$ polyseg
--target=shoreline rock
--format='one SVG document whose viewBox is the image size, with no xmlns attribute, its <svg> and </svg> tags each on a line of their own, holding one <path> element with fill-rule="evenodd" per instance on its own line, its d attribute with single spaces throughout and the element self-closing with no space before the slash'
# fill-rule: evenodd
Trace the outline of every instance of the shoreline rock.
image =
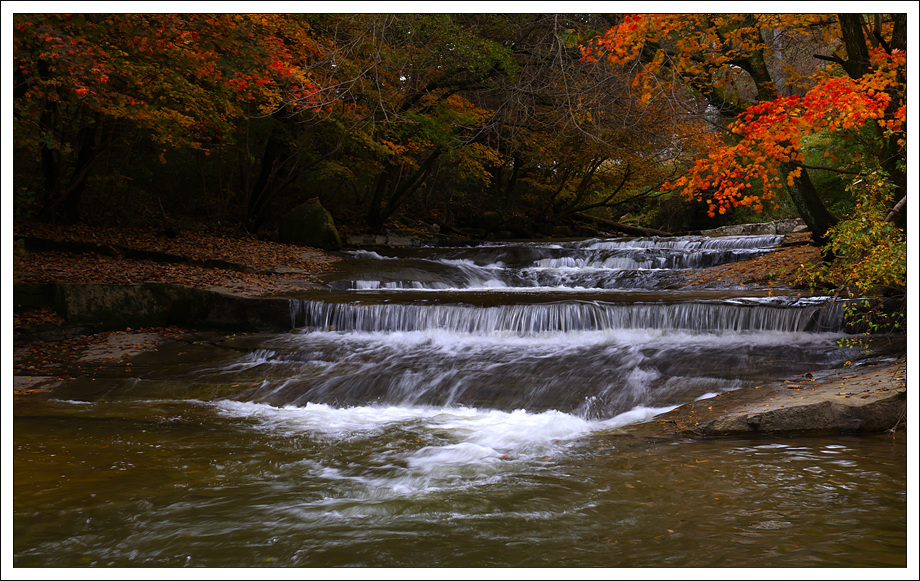
<svg viewBox="0 0 920 581">
<path fill-rule="evenodd" d="M 704 236 L 730 236 L 753 235 L 780 235 L 798 233 L 807 231 L 807 227 L 801 217 L 796 219 L 778 220 L 760 223 L 751 223 L 725 226 L 713 229 L 703 230 L 699 233 Z"/>
<path fill-rule="evenodd" d="M 833 371 L 820 377 L 803 377 L 774 382 L 756 387 L 739 389 L 685 404 L 646 423 L 627 426 L 617 430 L 617 434 L 646 437 L 748 437 L 767 436 L 865 434 L 907 429 L 907 356 L 894 360 L 887 360 Z"/>
<path fill-rule="evenodd" d="M 290 327 L 290 304 L 287 298 L 241 296 L 235 293 L 201 289 L 177 284 L 152 282 L 123 285 L 100 283 L 14 283 L 14 294 L 17 305 L 29 309 L 50 308 L 62 316 L 65 323 L 47 327 L 24 327 L 14 329 L 14 344 L 18 345 L 37 340 L 65 339 L 77 335 L 119 330 L 134 327 L 179 326 L 217 330 L 240 331 L 287 331 Z"/>
</svg>

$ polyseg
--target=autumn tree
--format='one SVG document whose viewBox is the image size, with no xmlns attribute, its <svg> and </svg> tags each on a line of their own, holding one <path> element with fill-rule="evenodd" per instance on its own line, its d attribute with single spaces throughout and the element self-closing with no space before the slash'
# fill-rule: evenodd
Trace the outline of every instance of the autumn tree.
<svg viewBox="0 0 920 581">
<path fill-rule="evenodd" d="M 667 180 L 678 190 L 712 202 L 712 212 L 742 204 L 757 208 L 769 203 L 781 188 L 788 188 L 817 234 L 834 222 L 808 178 L 813 171 L 860 172 L 871 159 L 884 160 L 883 170 L 899 185 L 905 176 L 897 162 L 904 126 L 900 23 L 885 16 L 855 24 L 819 15 L 665 15 L 617 17 L 554 14 L 40 15 L 15 15 L 14 46 L 14 139 L 16 147 L 17 209 L 33 198 L 45 217 L 78 218 L 87 196 L 109 183 L 118 200 L 132 200 L 140 189 L 155 203 L 168 191 L 177 206 L 198 206 L 202 215 L 230 216 L 253 235 L 291 205 L 314 195 L 375 230 L 405 210 L 436 207 L 444 214 L 475 216 L 487 208 L 549 224 L 566 222 L 588 211 L 604 216 L 649 202 Z M 690 152 L 709 147 L 711 154 L 682 178 L 676 178 Z M 717 144 L 718 132 L 704 130 L 706 106 L 720 113 L 714 123 L 731 139 Z M 846 151 L 825 146 L 840 136 L 851 138 Z M 192 180 L 203 195 L 188 195 Z M 821 145 L 829 157 L 813 161 Z"/>
<path fill-rule="evenodd" d="M 684 124 L 685 112 L 674 110 L 666 100 L 647 100 L 615 70 L 580 60 L 579 44 L 607 24 L 597 15 L 520 14 L 501 36 L 509 46 L 513 73 L 493 76 L 488 85 L 470 96 L 482 108 L 494 112 L 475 138 L 501 154 L 501 164 L 490 167 L 493 177 L 490 190 L 512 219 L 514 211 L 527 213 L 540 224 L 563 223 L 588 210 L 607 211 L 651 192 L 665 180 L 676 152 L 675 134 L 692 130 Z"/>
<path fill-rule="evenodd" d="M 656 155 L 673 147 L 674 112 L 652 107 L 608 69 L 581 62 L 577 43 L 602 28 L 604 21 L 595 16 L 541 14 L 365 15 L 313 15 L 310 25 L 330 44 L 327 60 L 312 69 L 315 76 L 325 75 L 320 85 L 334 87 L 339 101 L 327 116 L 310 121 L 308 131 L 321 138 L 313 140 L 306 147 L 328 143 L 328 134 L 342 136 L 341 147 L 312 171 L 314 187 L 328 188 L 331 203 L 348 198 L 362 208 L 365 224 L 376 230 L 409 205 L 439 208 L 455 216 L 480 213 L 484 209 L 502 209 L 508 217 L 523 211 L 538 221 L 564 220 L 577 212 L 618 203 L 642 181 L 662 183 Z M 317 148 L 314 158 L 325 155 Z"/>
<path fill-rule="evenodd" d="M 650 93 L 667 93 L 677 86 L 688 87 L 719 112 L 732 136 L 697 163 L 692 172 L 671 184 L 688 196 L 708 201 L 711 212 L 725 212 L 730 206 L 749 206 L 758 211 L 784 187 L 819 244 L 825 242 L 827 230 L 837 224 L 812 182 L 809 171 L 858 172 L 881 164 L 896 171 L 897 147 L 903 114 L 903 58 L 906 47 L 906 19 L 903 15 L 881 16 L 864 23 L 859 15 L 803 15 L 707 14 L 685 15 L 624 15 L 604 35 L 585 47 L 585 59 L 605 58 L 612 63 L 633 66 L 634 83 Z M 876 124 L 875 145 L 868 145 L 873 161 L 857 169 L 826 163 L 816 167 L 804 162 L 809 136 L 822 132 L 853 138 L 865 124 Z M 782 54 L 797 46 L 815 50 L 812 65 L 803 71 L 783 66 Z M 781 97 L 776 89 L 779 84 L 793 89 Z M 817 66 L 831 61 L 837 66 Z M 833 161 L 833 152 L 828 152 L 828 163 Z M 886 145 L 878 150 L 879 139 Z"/>
<path fill-rule="evenodd" d="M 472 146 L 471 135 L 491 114 L 476 106 L 465 96 L 507 68 L 507 49 L 497 42 L 482 36 L 476 22 L 482 15 L 423 14 L 419 15 L 356 15 L 338 23 L 337 31 L 340 35 L 345 23 L 350 29 L 349 35 L 335 40 L 340 54 L 336 74 L 343 91 L 342 100 L 351 105 L 351 114 L 362 119 L 363 123 L 353 137 L 364 150 L 365 175 L 373 178 L 360 184 L 366 204 L 365 222 L 376 231 L 437 173 L 438 168 L 447 160 L 468 165 L 475 172 L 478 158 L 495 155 L 487 147 Z"/>
<path fill-rule="evenodd" d="M 313 110 L 321 107 L 315 86 L 303 65 L 323 50 L 290 19 L 256 15 L 84 14 L 15 14 L 14 19 L 14 138 L 18 156 L 37 155 L 43 178 L 40 206 L 43 216 L 77 220 L 83 193 L 102 156 L 116 145 L 140 138 L 151 140 L 163 160 L 167 152 L 184 148 L 208 154 L 213 148 L 234 139 L 241 119 L 272 114 L 282 107 Z"/>
</svg>

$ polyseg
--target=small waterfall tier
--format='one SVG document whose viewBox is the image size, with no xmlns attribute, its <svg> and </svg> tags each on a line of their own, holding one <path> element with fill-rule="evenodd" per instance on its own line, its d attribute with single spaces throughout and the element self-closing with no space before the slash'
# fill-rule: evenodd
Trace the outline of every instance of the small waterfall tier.
<svg viewBox="0 0 920 581">
<path fill-rule="evenodd" d="M 331 288 L 348 290 L 405 289 L 460 290 L 505 289 L 676 289 L 684 282 L 683 271 L 721 265 L 762 255 L 770 251 L 782 240 L 782 235 L 757 236 L 704 237 L 696 236 L 665 238 L 594 239 L 574 242 L 530 242 L 494 244 L 459 248 L 399 248 L 351 251 L 341 270 L 325 277 Z"/>
<path fill-rule="evenodd" d="M 842 328 L 842 312 L 837 303 L 823 298 L 766 297 L 666 303 L 574 301 L 539 304 L 519 304 L 484 307 L 460 304 L 332 303 L 321 301 L 291 300 L 292 325 L 307 331 L 322 331 L 378 333 L 434 331 L 483 335 L 508 334 L 527 336 L 550 333 L 639 329 L 709 333 L 780 332 L 839 332 Z"/>
</svg>

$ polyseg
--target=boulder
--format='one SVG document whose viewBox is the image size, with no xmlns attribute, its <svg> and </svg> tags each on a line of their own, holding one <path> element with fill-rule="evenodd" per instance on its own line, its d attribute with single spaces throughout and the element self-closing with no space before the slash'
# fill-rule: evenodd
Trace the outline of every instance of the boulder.
<svg viewBox="0 0 920 581">
<path fill-rule="evenodd" d="M 771 222 L 767 222 L 765 223 L 756 223 L 745 225 L 744 229 L 744 233 L 748 235 L 773 235 L 777 234 L 777 229 L 775 224 Z"/>
<path fill-rule="evenodd" d="M 778 220 L 774 222 L 776 225 L 776 234 L 787 234 L 799 231 L 807 230 L 807 226 L 805 226 L 804 221 L 800 218 L 795 219 Z"/>
<path fill-rule="evenodd" d="M 496 230 L 504 221 L 504 220 L 500 213 L 495 211 L 487 211 L 482 213 L 481 220 L 483 228 L 490 231 Z"/>
<path fill-rule="evenodd" d="M 330 251 L 342 249 L 342 240 L 331 215 L 321 204 L 317 198 L 312 198 L 305 203 L 295 207 L 285 215 L 280 226 L 279 235 L 282 242 L 289 244 L 308 246 Z"/>
<path fill-rule="evenodd" d="M 553 235 L 557 237 L 570 238 L 574 236 L 573 231 L 571 227 L 567 225 L 556 225 L 553 230 Z"/>
<path fill-rule="evenodd" d="M 728 226 L 725 226 L 714 229 L 704 230 L 700 233 L 705 236 L 737 236 L 744 235 L 744 229 L 743 225 L 732 225 Z"/>
</svg>

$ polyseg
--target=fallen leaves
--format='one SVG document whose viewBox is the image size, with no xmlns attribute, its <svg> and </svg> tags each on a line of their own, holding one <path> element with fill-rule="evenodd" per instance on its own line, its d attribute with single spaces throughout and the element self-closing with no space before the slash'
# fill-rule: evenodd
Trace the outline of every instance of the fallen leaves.
<svg viewBox="0 0 920 581">
<path fill-rule="evenodd" d="M 15 237 L 29 237 L 61 244 L 74 244 L 74 251 L 31 251 L 22 259 L 17 276 L 19 281 L 40 283 L 55 282 L 125 284 L 156 282 L 179 284 L 199 288 L 221 288 L 252 296 L 299 290 L 317 282 L 315 274 L 321 272 L 338 259 L 319 250 L 267 241 L 205 232 L 186 232 L 172 239 L 159 235 L 154 231 L 131 228 L 97 228 L 84 225 L 56 226 L 40 223 L 16 224 Z M 157 258 L 153 259 L 131 257 L 132 254 Z"/>
<path fill-rule="evenodd" d="M 14 313 L 14 327 L 19 328 L 25 326 L 33 326 L 31 327 L 54 325 L 62 325 L 65 320 L 52 309 L 46 307 L 41 309 L 19 313 Z"/>
<path fill-rule="evenodd" d="M 50 377 L 60 380 L 85 375 L 91 375 L 101 368 L 99 359 L 84 360 L 84 355 L 93 350 L 101 352 L 115 339 L 124 342 L 137 334 L 155 336 L 155 339 L 133 344 L 138 348 L 154 350 L 161 341 L 183 335 L 189 331 L 178 327 L 157 327 L 126 331 L 104 332 L 52 341 L 34 341 L 16 349 L 14 356 L 14 376 L 25 376 L 23 383 L 31 383 L 30 377 Z M 104 358 L 105 363 L 116 361 L 115 357 Z M 126 366 L 132 364 L 126 361 Z"/>
<path fill-rule="evenodd" d="M 805 233 L 787 235 L 786 240 L 795 245 L 780 247 L 765 255 L 747 260 L 711 267 L 693 272 L 693 280 L 687 283 L 692 286 L 715 287 L 730 285 L 745 285 L 755 283 L 780 285 L 793 287 L 798 286 L 797 274 L 800 265 L 821 262 L 820 248 L 809 244 L 800 244 L 811 234 Z"/>
</svg>

